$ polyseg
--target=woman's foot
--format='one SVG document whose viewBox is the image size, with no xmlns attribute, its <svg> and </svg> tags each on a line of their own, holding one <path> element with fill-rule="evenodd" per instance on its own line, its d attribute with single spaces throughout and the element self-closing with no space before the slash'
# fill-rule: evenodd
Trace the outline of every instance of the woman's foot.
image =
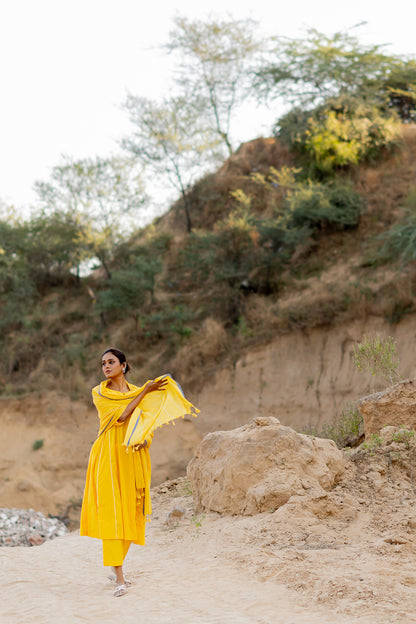
<svg viewBox="0 0 416 624">
<path fill-rule="evenodd" d="M 117 585 L 113 593 L 113 596 L 116 597 L 120 597 L 126 594 L 127 592 L 127 588 L 125 584 L 119 584 L 121 585 Z"/>
</svg>

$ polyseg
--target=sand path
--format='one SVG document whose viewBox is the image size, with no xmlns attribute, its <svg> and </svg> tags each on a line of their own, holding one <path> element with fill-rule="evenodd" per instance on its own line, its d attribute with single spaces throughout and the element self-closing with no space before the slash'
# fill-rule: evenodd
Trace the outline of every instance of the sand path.
<svg viewBox="0 0 416 624">
<path fill-rule="evenodd" d="M 415 624 L 416 574 L 414 567 L 416 540 L 406 524 L 412 513 L 414 498 L 402 499 L 400 506 L 375 499 L 352 519 L 329 513 L 335 509 L 331 496 L 322 499 L 319 510 L 325 517 L 321 519 L 305 512 L 306 498 L 299 507 L 293 506 L 284 513 L 265 513 L 250 517 L 197 513 L 186 480 L 178 479 L 153 490 L 154 516 L 146 531 L 147 547 L 132 546 L 125 561 L 125 573 L 133 582 L 126 596 L 113 598 L 114 584 L 107 579 L 108 570 L 102 567 L 101 541 L 72 533 L 36 547 L 0 548 L 0 624 L 107 624 L 115 622 L 141 624 Z M 184 513 L 179 517 L 172 512 L 179 509 Z"/>
<path fill-rule="evenodd" d="M 187 533 L 167 530 L 155 523 L 148 532 L 148 545 L 144 548 L 132 547 L 126 560 L 126 570 L 134 583 L 123 598 L 113 598 L 112 593 L 114 585 L 106 579 L 106 570 L 101 567 L 101 545 L 99 541 L 80 537 L 75 533 L 33 548 L 0 548 L 1 583 L 3 599 L 0 605 L 0 621 L 4 624 L 58 623 L 97 622 L 104 623 L 117 621 L 125 623 L 162 624 L 335 624 L 371 623 L 367 618 L 336 615 L 328 610 L 300 605 L 297 593 L 274 582 L 256 580 L 247 569 L 242 569 L 225 558 L 226 547 L 211 530 L 201 534 L 195 527 L 187 528 Z"/>
</svg>

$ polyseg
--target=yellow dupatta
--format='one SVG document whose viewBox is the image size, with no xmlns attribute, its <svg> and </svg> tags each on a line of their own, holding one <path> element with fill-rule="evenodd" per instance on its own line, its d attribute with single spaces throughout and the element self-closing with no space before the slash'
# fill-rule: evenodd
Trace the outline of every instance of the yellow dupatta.
<svg viewBox="0 0 416 624">
<path fill-rule="evenodd" d="M 134 447 L 152 438 L 155 429 L 178 418 L 183 418 L 187 415 L 196 417 L 199 410 L 195 407 L 186 399 L 180 386 L 169 374 L 156 378 L 156 380 L 164 378 L 167 382 L 165 387 L 158 391 L 154 391 L 149 393 L 145 396 L 131 416 L 123 444 L 128 452 L 129 449 L 135 450 Z"/>
<path fill-rule="evenodd" d="M 150 444 L 155 429 L 178 418 L 182 418 L 186 415 L 196 417 L 199 410 L 186 399 L 180 386 L 168 373 L 155 379 L 166 378 L 167 383 L 164 389 L 148 393 L 132 413 L 123 444 L 127 450 L 141 444 L 146 440 Z M 103 381 L 100 385 L 94 388 L 92 392 L 94 405 L 96 406 L 100 420 L 99 438 L 109 427 L 116 425 L 119 418 L 129 403 L 142 391 L 146 384 L 140 387 L 128 383 L 129 392 L 123 393 L 107 388 L 108 381 Z"/>
<path fill-rule="evenodd" d="M 99 437 L 109 428 L 117 424 L 117 421 L 127 406 L 141 391 L 143 387 L 138 387 L 132 384 L 128 384 L 129 391 L 125 393 L 118 392 L 107 387 L 109 381 L 107 380 L 102 382 L 92 390 L 92 395 L 94 404 L 97 410 L 100 421 Z"/>
</svg>

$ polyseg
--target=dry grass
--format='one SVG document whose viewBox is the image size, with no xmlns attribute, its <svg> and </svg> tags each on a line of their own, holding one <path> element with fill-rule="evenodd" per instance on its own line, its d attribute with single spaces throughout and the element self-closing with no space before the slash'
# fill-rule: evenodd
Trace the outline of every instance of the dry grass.
<svg viewBox="0 0 416 624">
<path fill-rule="evenodd" d="M 256 295 L 252 295 L 249 299 L 245 308 L 245 318 L 250 329 L 257 334 L 261 335 L 262 332 L 266 332 L 269 330 L 277 330 L 281 328 L 281 320 L 278 315 L 279 305 L 275 298 Z"/>
<path fill-rule="evenodd" d="M 256 172 L 267 174 L 271 166 L 278 169 L 284 166 L 294 166 L 294 157 L 283 144 L 273 138 L 259 138 L 242 145 L 219 169 L 216 173 L 208 175 L 196 183 L 189 195 L 192 209 L 193 228 L 198 229 L 213 229 L 217 221 L 225 218 L 236 205 L 229 192 L 240 188 L 246 193 L 253 197 L 253 209 L 262 212 L 266 209 L 268 191 L 252 181 L 250 174 Z M 168 213 L 159 219 L 157 227 L 173 233 L 176 244 L 181 244 L 185 233 L 185 222 L 181 201 L 177 201 Z"/>
<path fill-rule="evenodd" d="M 187 378 L 187 385 L 201 379 L 204 375 L 204 371 L 218 363 L 225 352 L 227 344 L 227 334 L 222 324 L 213 318 L 207 318 L 202 325 L 179 350 L 171 362 L 172 372 L 174 376 L 180 379 Z"/>
<path fill-rule="evenodd" d="M 228 159 L 218 171 L 218 175 L 224 178 L 234 175 L 247 176 L 254 171 L 259 171 L 266 174 L 271 166 L 278 169 L 284 166 L 290 166 L 294 164 L 294 157 L 287 148 L 279 141 L 273 138 L 259 138 L 242 144 L 235 154 Z"/>
<path fill-rule="evenodd" d="M 403 147 L 398 149 L 394 153 L 383 160 L 373 164 L 362 165 L 355 170 L 353 176 L 356 190 L 366 198 L 367 208 L 363 223 L 372 231 L 385 228 L 385 226 L 394 223 L 402 214 L 403 203 L 416 179 L 416 125 L 403 126 Z M 364 232 L 364 226 L 360 229 Z M 377 221 L 373 218 L 377 216 Z"/>
</svg>

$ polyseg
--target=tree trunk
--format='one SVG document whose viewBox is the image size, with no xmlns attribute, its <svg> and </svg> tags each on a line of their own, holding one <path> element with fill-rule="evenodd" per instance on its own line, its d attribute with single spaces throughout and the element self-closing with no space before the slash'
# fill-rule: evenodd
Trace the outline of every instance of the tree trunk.
<svg viewBox="0 0 416 624">
<path fill-rule="evenodd" d="M 185 215 L 187 232 L 190 233 L 192 230 L 192 223 L 190 213 L 190 203 L 186 192 L 183 189 L 182 194 L 182 196 Z"/>
</svg>

